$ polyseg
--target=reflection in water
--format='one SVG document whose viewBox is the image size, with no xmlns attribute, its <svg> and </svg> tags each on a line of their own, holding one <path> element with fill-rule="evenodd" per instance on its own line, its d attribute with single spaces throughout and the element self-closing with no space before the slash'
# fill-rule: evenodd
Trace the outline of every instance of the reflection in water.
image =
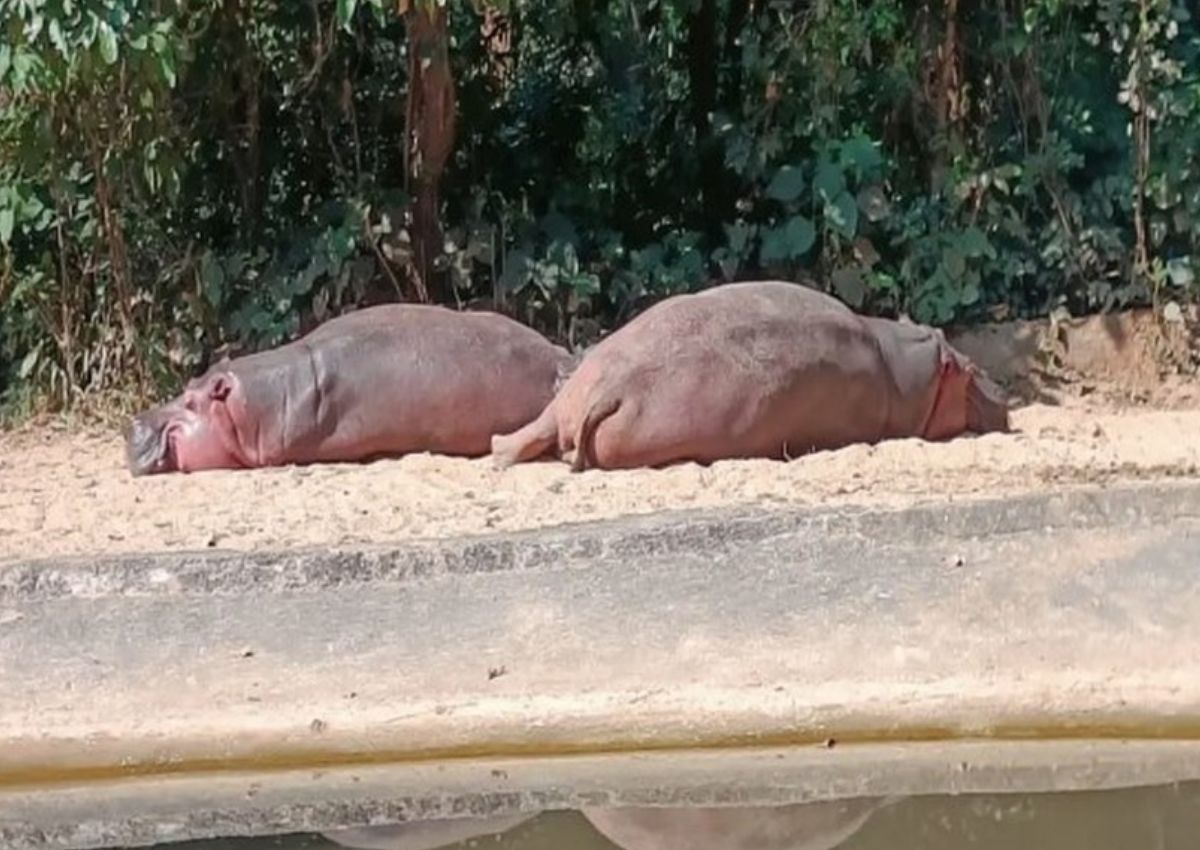
<svg viewBox="0 0 1200 850">
<path fill-rule="evenodd" d="M 838 846 L 839 850 L 1192 850 L 1200 846 L 1200 782 L 1157 787 L 1080 793 L 937 796 L 907 798 L 876 810 Z M 453 850 L 618 850 L 578 812 L 546 812 L 500 835 L 475 838 L 451 846 Z M 260 839 L 236 839 L 165 845 L 160 850 L 339 850 L 338 845 L 314 835 L 291 835 Z M 627 850 L 797 850 L 803 844 L 772 844 L 772 836 L 764 835 L 760 844 L 734 843 L 719 846 L 710 825 L 694 824 L 704 831 L 690 842 L 631 846 Z M 795 807 L 782 807 L 773 814 L 778 825 L 781 811 Z M 740 815 L 731 822 L 743 822 Z"/>
<path fill-rule="evenodd" d="M 717 808 L 691 808 L 593 809 L 583 811 L 584 817 L 605 837 L 624 850 L 831 850 L 841 845 L 861 827 L 871 814 L 884 806 L 886 802 L 873 798 L 771 807 Z"/>
<path fill-rule="evenodd" d="M 537 816 L 533 813 L 484 818 L 460 818 L 428 821 L 373 827 L 343 829 L 324 834 L 339 845 L 356 850 L 431 850 L 435 848 L 464 843 L 469 839 L 485 836 L 493 837 L 508 831 Z"/>
</svg>

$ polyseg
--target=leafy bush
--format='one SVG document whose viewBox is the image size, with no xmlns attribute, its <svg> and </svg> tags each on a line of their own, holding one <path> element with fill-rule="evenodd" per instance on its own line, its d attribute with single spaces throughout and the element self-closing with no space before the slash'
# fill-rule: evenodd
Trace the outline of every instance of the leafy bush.
<svg viewBox="0 0 1200 850">
<path fill-rule="evenodd" d="M 304 4 L 251 0 L 0 0 L 0 383 L 8 405 L 69 405 L 89 395 L 160 393 L 225 350 L 273 345 L 344 309 L 380 301 L 424 297 L 459 305 L 492 305 L 574 343 L 625 320 L 651 300 L 720 280 L 809 277 L 858 309 L 940 324 L 1046 313 L 1062 305 L 1077 313 L 1193 295 L 1200 244 L 1200 27 L 1182 0 L 1012 0 L 962 5 L 956 0 L 822 0 L 810 3 L 736 0 L 527 0 L 441 4 L 444 24 L 422 4 L 316 0 Z M 449 51 L 455 121 L 439 129 L 453 151 L 441 170 L 413 102 L 437 68 L 439 45 Z"/>
</svg>

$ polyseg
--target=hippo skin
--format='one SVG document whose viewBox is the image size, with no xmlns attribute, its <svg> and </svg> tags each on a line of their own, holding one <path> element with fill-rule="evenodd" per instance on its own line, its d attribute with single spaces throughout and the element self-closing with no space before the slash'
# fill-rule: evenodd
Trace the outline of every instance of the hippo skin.
<svg viewBox="0 0 1200 850">
<path fill-rule="evenodd" d="M 515 432 L 497 434 L 492 441 L 493 462 L 499 468 L 553 454 L 569 461 L 573 470 L 654 467 L 689 461 L 703 463 L 736 458 L 788 459 L 814 451 L 905 437 L 939 441 L 963 434 L 1009 430 L 1008 408 L 999 387 L 946 341 L 940 330 L 907 322 L 861 316 L 834 298 L 803 285 L 778 280 L 726 284 L 662 300 L 587 351 L 540 416 Z"/>
<path fill-rule="evenodd" d="M 532 329 L 494 312 L 460 312 L 432 305 L 390 304 L 367 308 L 329 320 L 305 336 L 277 348 L 218 363 L 189 383 L 176 399 L 135 416 L 126 430 L 127 463 L 133 475 L 213 469 L 235 469 L 324 462 L 350 462 L 417 452 L 476 457 L 488 454 L 491 435 L 525 424 L 548 404 L 571 355 Z"/>
</svg>

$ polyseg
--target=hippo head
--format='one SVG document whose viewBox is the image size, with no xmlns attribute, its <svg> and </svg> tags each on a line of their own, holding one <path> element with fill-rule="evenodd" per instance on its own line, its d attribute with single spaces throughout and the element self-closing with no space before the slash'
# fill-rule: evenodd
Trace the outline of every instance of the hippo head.
<svg viewBox="0 0 1200 850">
<path fill-rule="evenodd" d="M 932 440 L 946 439 L 964 431 L 980 434 L 1009 431 L 1010 424 L 1007 400 L 1002 389 L 976 366 L 971 360 L 951 346 L 945 339 L 941 331 L 936 331 L 939 347 L 940 373 L 936 397 L 924 431 L 925 438 Z"/>
<path fill-rule="evenodd" d="M 240 395 L 237 376 L 220 364 L 200 377 L 190 381 L 179 396 L 167 403 L 143 412 L 132 418 L 125 432 L 127 464 L 133 476 L 212 469 L 237 469 L 249 465 L 238 443 L 231 407 Z"/>
</svg>

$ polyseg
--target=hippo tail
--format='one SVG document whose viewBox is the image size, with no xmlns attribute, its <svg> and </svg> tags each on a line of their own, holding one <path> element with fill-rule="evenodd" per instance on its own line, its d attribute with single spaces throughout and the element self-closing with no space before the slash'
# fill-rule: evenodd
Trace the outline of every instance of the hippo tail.
<svg viewBox="0 0 1200 850">
<path fill-rule="evenodd" d="M 1008 432 L 1010 428 L 1009 410 L 1006 397 L 1000 386 L 979 370 L 974 369 L 967 391 L 967 404 L 966 417 L 968 430 L 977 434 L 996 432 Z"/>
<path fill-rule="evenodd" d="M 598 467 L 594 447 L 594 437 L 596 428 L 606 419 L 616 413 L 622 401 L 618 395 L 603 393 L 597 398 L 592 398 L 575 434 L 575 451 L 571 466 L 572 472 L 580 472 L 590 467 Z"/>
<path fill-rule="evenodd" d="M 533 460 L 547 453 L 558 441 L 558 421 L 555 401 L 551 401 L 536 419 L 517 430 L 508 434 L 494 434 L 491 439 L 491 452 L 495 467 L 501 469 L 523 462 Z"/>
</svg>

